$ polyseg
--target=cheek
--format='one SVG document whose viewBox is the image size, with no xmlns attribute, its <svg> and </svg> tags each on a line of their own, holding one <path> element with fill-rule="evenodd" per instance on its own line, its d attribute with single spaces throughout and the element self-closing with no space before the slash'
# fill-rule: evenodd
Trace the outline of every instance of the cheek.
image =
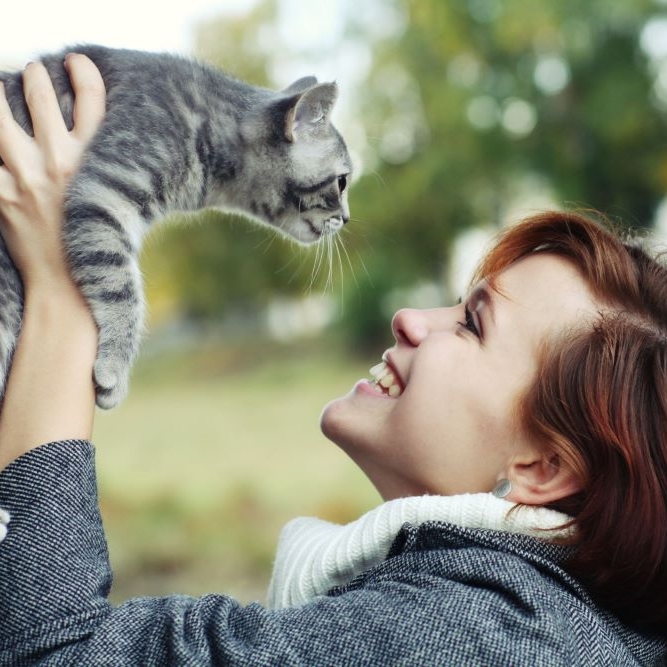
<svg viewBox="0 0 667 667">
<path fill-rule="evenodd" d="M 524 383 L 513 382 L 494 387 L 490 385 L 485 392 L 477 410 L 473 413 L 478 436 L 482 440 L 487 441 L 497 447 L 505 447 L 515 441 L 517 437 L 517 416 L 519 400 L 525 388 Z"/>
<path fill-rule="evenodd" d="M 452 373 L 452 369 L 441 365 L 430 381 L 423 381 L 420 386 L 410 387 L 404 396 L 405 400 L 392 416 L 397 435 L 405 441 L 410 441 L 425 449 L 440 444 L 452 447 L 464 446 L 468 443 L 504 441 L 512 436 L 514 419 L 515 392 L 505 383 L 498 383 L 498 375 L 470 367 L 464 374 L 457 368 L 457 380 Z"/>
<path fill-rule="evenodd" d="M 402 451 L 402 456 L 407 459 L 416 460 L 422 459 L 427 465 L 446 451 L 464 435 L 467 422 L 464 414 L 462 419 L 460 405 L 456 398 L 452 399 L 432 393 L 425 396 L 418 396 L 414 393 L 405 396 L 389 416 L 386 431 L 393 446 Z"/>
</svg>

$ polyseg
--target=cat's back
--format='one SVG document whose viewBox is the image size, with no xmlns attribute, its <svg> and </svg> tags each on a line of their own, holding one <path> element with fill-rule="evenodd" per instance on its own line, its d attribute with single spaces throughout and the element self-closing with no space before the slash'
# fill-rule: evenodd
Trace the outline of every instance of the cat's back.
<svg viewBox="0 0 667 667">
<path fill-rule="evenodd" d="M 125 106 L 128 113 L 141 112 L 150 113 L 151 108 L 167 109 L 184 103 L 190 110 L 203 109 L 215 105 L 216 100 L 223 99 L 235 106 L 245 106 L 249 100 L 260 93 L 258 89 L 197 61 L 174 54 L 158 53 L 127 49 L 117 49 L 95 45 L 76 45 L 55 53 L 46 55 L 40 58 L 48 71 L 56 91 L 63 114 L 69 127 L 72 123 L 73 93 L 64 64 L 66 53 L 74 52 L 87 55 L 97 66 L 104 80 L 108 108 Z M 24 129 L 31 130 L 30 118 L 23 94 L 21 72 L 0 72 L 0 80 L 4 81 L 7 98 L 15 118 Z"/>
</svg>

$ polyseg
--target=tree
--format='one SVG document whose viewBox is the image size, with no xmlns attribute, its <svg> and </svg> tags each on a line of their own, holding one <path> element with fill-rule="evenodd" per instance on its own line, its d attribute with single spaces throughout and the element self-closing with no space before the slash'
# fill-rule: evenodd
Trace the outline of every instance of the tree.
<svg viewBox="0 0 667 667">
<path fill-rule="evenodd" d="M 525 198 L 526 190 L 543 192 L 542 201 L 552 200 L 555 205 L 590 207 L 622 219 L 629 226 L 649 226 L 667 184 L 666 124 L 664 110 L 654 103 L 652 63 L 639 46 L 641 31 L 656 11 L 653 2 L 549 0 L 395 0 L 394 6 L 405 11 L 404 29 L 374 47 L 374 63 L 361 99 L 362 113 L 368 128 L 381 128 L 375 148 L 379 158 L 375 173 L 367 173 L 353 192 L 355 217 L 374 221 L 367 239 L 373 250 L 366 262 L 372 275 L 379 274 L 386 289 L 427 278 L 437 280 L 446 268 L 452 243 L 461 230 L 479 225 L 500 226 L 518 202 L 528 207 L 536 201 Z M 376 291 L 366 286 L 344 327 L 372 342 L 387 326 Z M 365 325 L 362 330 L 354 320 L 362 312 Z"/>
</svg>

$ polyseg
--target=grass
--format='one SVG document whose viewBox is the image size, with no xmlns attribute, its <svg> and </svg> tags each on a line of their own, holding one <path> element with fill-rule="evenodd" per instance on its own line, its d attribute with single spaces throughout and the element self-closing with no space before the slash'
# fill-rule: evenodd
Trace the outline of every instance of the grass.
<svg viewBox="0 0 667 667">
<path fill-rule="evenodd" d="M 361 473 L 338 448 L 321 435 L 318 424 L 320 411 L 327 401 L 348 391 L 356 379 L 366 374 L 367 364 L 346 360 L 331 346 L 327 348 L 304 344 L 290 347 L 249 341 L 221 346 L 217 343 L 145 359 L 136 368 L 129 397 L 120 408 L 109 413 L 98 413 L 95 430 L 101 503 L 115 575 L 112 599 L 117 602 L 134 595 L 158 595 L 176 592 L 196 595 L 214 591 L 229 593 L 243 601 L 263 600 L 280 527 L 293 516 L 308 514 L 340 522 L 349 521 L 378 502 L 378 496 Z"/>
</svg>

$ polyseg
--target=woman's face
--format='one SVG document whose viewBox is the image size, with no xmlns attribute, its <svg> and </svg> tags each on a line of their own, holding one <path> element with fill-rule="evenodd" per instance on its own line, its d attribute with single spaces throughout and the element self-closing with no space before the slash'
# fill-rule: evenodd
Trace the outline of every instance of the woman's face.
<svg viewBox="0 0 667 667">
<path fill-rule="evenodd" d="M 591 321 L 600 309 L 576 269 L 567 261 L 550 254 L 537 254 L 516 262 L 496 277 L 495 291 L 483 280 L 459 306 L 426 310 L 401 310 L 394 316 L 392 327 L 396 344 L 383 355 L 388 370 L 394 374 L 396 388 L 385 389 L 364 379 L 356 384 L 349 394 L 326 405 L 320 423 L 325 435 L 340 446 L 361 467 L 385 499 L 410 495 L 489 492 L 500 478 L 510 476 L 511 465 L 523 460 L 527 463 L 538 448 L 517 429 L 516 409 L 520 396 L 534 381 L 540 344 L 566 330 Z M 382 384 L 392 384 L 390 375 Z"/>
</svg>

